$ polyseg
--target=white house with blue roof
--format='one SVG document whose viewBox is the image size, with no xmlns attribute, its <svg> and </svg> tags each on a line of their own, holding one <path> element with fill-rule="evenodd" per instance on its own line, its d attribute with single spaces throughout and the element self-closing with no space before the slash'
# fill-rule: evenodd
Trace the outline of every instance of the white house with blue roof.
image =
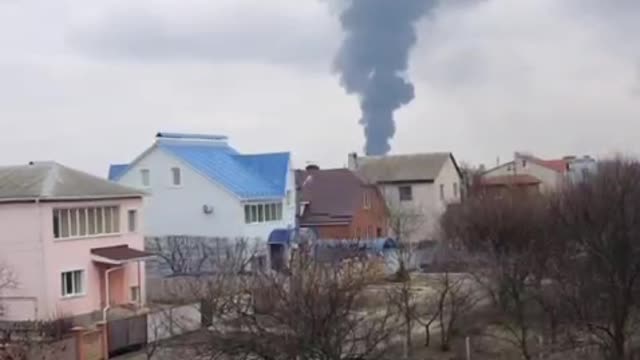
<svg viewBox="0 0 640 360">
<path fill-rule="evenodd" d="M 146 236 L 164 236 L 177 235 L 255 239 L 259 239 L 265 242 L 274 229 L 295 228 L 296 211 L 294 175 L 290 153 L 241 154 L 230 146 L 226 136 L 192 134 L 158 133 L 154 144 L 128 165 L 111 165 L 108 178 L 121 184 L 142 189 L 150 195 L 145 198 L 144 227 Z"/>
</svg>

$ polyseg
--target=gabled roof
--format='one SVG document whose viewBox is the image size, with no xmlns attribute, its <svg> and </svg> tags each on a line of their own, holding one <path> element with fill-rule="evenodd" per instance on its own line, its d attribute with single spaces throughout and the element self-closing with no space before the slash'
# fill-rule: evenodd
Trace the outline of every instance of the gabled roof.
<svg viewBox="0 0 640 360">
<path fill-rule="evenodd" d="M 305 212 L 301 216 L 301 224 L 340 223 L 349 223 L 356 210 L 363 205 L 363 194 L 367 186 L 361 179 L 348 169 L 328 169 L 326 170 L 296 170 L 296 182 L 299 188 L 300 200 L 308 203 Z"/>
<path fill-rule="evenodd" d="M 227 137 L 222 135 L 190 134 L 159 132 L 156 136 L 157 140 L 152 146 L 140 155 L 131 163 L 127 165 L 112 165 L 110 169 L 110 179 L 117 180 L 149 153 L 156 150 L 160 150 L 182 162 L 204 177 L 221 186 L 243 200 L 281 198 L 285 196 L 287 175 L 289 171 L 290 154 L 287 152 L 259 154 L 240 154 L 227 144 Z"/>
<path fill-rule="evenodd" d="M 290 153 L 278 153 L 247 155 L 241 155 L 223 147 L 193 144 L 161 143 L 158 147 L 182 160 L 203 175 L 211 180 L 220 184 L 243 199 L 270 198 L 279 198 L 284 196 L 290 156 Z"/>
<path fill-rule="evenodd" d="M 27 201 L 40 200 L 44 201 L 63 200 L 78 200 L 101 199 L 133 197 L 143 197 L 145 193 L 135 189 L 123 186 L 101 178 L 76 170 L 69 168 L 54 162 L 35 162 L 27 165 L 9 166 L 0 167 L 0 202 Z"/>
<path fill-rule="evenodd" d="M 357 157 L 357 173 L 368 182 L 379 183 L 410 182 L 421 182 L 419 181 L 432 182 L 437 178 L 446 162 L 451 159 L 460 175 L 460 171 L 452 154 L 447 152 L 441 153 L 425 153 L 402 155 L 370 156 L 362 157 Z"/>
<path fill-rule="evenodd" d="M 557 172 L 563 173 L 567 171 L 569 161 L 562 159 L 558 159 L 544 160 L 528 154 L 520 154 L 516 153 L 516 158 L 525 159 L 528 161 L 532 162 Z"/>
</svg>

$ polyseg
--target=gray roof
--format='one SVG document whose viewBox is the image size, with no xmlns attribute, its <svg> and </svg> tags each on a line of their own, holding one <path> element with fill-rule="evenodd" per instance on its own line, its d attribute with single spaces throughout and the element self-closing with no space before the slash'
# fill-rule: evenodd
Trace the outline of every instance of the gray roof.
<svg viewBox="0 0 640 360">
<path fill-rule="evenodd" d="M 145 196 L 144 192 L 117 184 L 109 181 L 80 171 L 69 168 L 54 162 L 37 162 L 16 166 L 0 166 L 0 202 L 21 201 L 38 199 L 43 200 L 73 200 L 102 199 Z"/>
<path fill-rule="evenodd" d="M 451 159 L 457 168 L 457 165 L 451 153 L 445 152 L 441 153 L 423 153 L 403 155 L 373 156 L 357 157 L 357 173 L 368 182 L 377 183 L 406 182 L 421 181 L 434 181 L 438 176 L 445 163 Z"/>
</svg>

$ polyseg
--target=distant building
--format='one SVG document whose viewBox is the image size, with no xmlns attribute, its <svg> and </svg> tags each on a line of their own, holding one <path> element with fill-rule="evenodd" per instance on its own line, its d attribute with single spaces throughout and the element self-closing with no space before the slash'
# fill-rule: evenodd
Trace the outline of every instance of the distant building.
<svg viewBox="0 0 640 360">
<path fill-rule="evenodd" d="M 594 173 L 597 169 L 597 161 L 593 158 L 589 156 L 585 156 L 581 157 L 571 157 L 568 168 L 567 177 L 572 183 L 584 181 L 590 174 Z"/>
<path fill-rule="evenodd" d="M 480 186 L 489 191 L 504 190 L 511 190 L 546 193 L 554 191 L 562 187 L 567 181 L 582 179 L 587 172 L 595 168 L 596 161 L 589 157 L 580 158 L 569 156 L 560 159 L 544 160 L 529 154 L 515 153 L 514 160 L 497 166 L 483 173 L 480 179 Z"/>
<path fill-rule="evenodd" d="M 142 251 L 144 246 L 142 208 L 144 192 L 107 181 L 53 162 L 44 162 L 25 165 L 0 167 L 0 265 L 15 275 L 16 287 L 1 289 L 0 298 L 5 311 L 0 316 L 3 321 L 51 320 L 57 317 L 71 317 L 100 320 L 104 309 L 121 305 L 142 307 L 145 303 L 145 282 L 144 261 L 150 255 Z"/>
<path fill-rule="evenodd" d="M 394 214 L 407 213 L 413 213 L 419 216 L 417 227 L 411 231 L 410 242 L 420 242 L 436 239 L 438 235 L 440 217 L 450 203 L 459 203 L 461 199 L 462 174 L 452 153 L 425 153 L 402 155 L 376 156 L 360 156 L 352 152 L 348 160 L 349 168 L 355 172 L 368 183 L 377 185 L 387 204 L 392 219 Z"/>
<path fill-rule="evenodd" d="M 296 170 L 296 182 L 298 187 L 299 201 L 299 227 L 304 228 L 310 228 L 314 230 L 320 239 L 371 239 L 385 237 L 387 233 L 387 213 L 385 201 L 377 187 L 366 183 L 348 169 L 330 169 L 322 170 L 313 165 L 304 170 Z"/>
</svg>

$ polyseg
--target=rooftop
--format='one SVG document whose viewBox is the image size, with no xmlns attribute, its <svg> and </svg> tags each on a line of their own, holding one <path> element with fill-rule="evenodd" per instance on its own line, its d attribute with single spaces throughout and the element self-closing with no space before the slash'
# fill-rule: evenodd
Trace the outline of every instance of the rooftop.
<svg viewBox="0 0 640 360">
<path fill-rule="evenodd" d="M 135 197 L 143 197 L 145 193 L 135 189 L 123 186 L 101 178 L 62 165 L 55 162 L 32 162 L 27 165 L 5 166 L 0 166 L 0 202 L 43 200 L 43 201 L 64 200 L 78 200 L 101 199 Z"/>
<path fill-rule="evenodd" d="M 309 202 L 300 222 L 304 224 L 339 223 L 350 222 L 356 208 L 361 206 L 363 199 L 363 192 L 366 185 L 361 179 L 348 169 L 328 169 L 324 170 L 296 170 L 296 180 L 301 202 Z"/>
<path fill-rule="evenodd" d="M 222 135 L 190 134 L 171 133 L 161 132 L 156 135 L 157 140 L 152 148 L 157 148 L 180 160 L 189 166 L 199 174 L 222 186 L 242 199 L 271 199 L 285 196 L 286 181 L 289 169 L 290 154 L 286 152 L 255 154 L 241 154 L 227 144 L 227 137 Z M 110 166 L 109 173 L 109 179 L 118 181 L 133 164 L 119 164 Z"/>
<path fill-rule="evenodd" d="M 411 181 L 434 181 L 447 161 L 453 158 L 452 154 L 447 152 L 440 153 L 425 153 L 401 155 L 373 156 L 356 157 L 356 172 L 364 179 L 369 182 L 378 183 L 387 183 Z"/>
</svg>

